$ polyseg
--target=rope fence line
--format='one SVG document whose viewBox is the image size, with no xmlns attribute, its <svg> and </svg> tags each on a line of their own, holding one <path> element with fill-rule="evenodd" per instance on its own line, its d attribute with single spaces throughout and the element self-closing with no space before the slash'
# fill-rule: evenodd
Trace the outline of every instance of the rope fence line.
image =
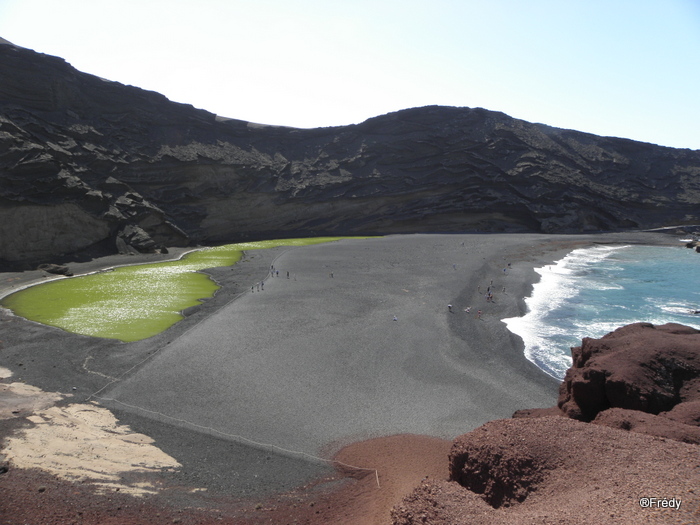
<svg viewBox="0 0 700 525">
<path fill-rule="evenodd" d="M 180 418 L 175 417 L 142 407 L 134 405 L 112 398 L 105 398 L 99 397 L 94 394 L 91 397 L 104 401 L 117 403 L 126 407 L 136 410 L 159 416 L 163 418 L 190 426 L 198 429 L 212 432 L 219 435 L 243 442 L 265 449 L 269 449 L 292 455 L 301 456 L 325 463 L 334 464 L 360 471 L 374 472 L 378 489 L 381 488 L 378 472 L 375 468 L 360 467 L 348 464 L 337 460 L 324 458 L 303 452 L 284 448 L 277 445 L 259 442 L 242 436 L 225 432 L 212 427 L 202 425 Z"/>
</svg>

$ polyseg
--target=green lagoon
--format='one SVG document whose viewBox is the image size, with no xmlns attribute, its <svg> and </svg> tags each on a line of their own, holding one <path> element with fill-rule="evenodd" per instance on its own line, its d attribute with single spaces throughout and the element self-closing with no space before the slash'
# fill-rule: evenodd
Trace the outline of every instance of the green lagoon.
<svg viewBox="0 0 700 525">
<path fill-rule="evenodd" d="M 183 318 L 181 313 L 184 309 L 200 304 L 202 299 L 212 297 L 219 287 L 211 278 L 198 270 L 232 265 L 240 260 L 244 251 L 286 246 L 303 246 L 334 241 L 349 237 L 320 237 L 304 239 L 286 239 L 232 244 L 193 251 L 175 261 L 119 267 L 112 270 L 81 276 L 56 280 L 28 288 L 5 297 L 0 304 L 27 319 L 83 335 L 116 339 L 128 342 L 138 341 L 160 333 Z"/>
</svg>

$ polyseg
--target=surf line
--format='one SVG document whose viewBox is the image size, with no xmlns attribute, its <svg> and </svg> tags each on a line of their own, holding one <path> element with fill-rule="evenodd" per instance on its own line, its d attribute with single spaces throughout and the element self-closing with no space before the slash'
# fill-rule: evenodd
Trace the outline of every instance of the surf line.
<svg viewBox="0 0 700 525">
<path fill-rule="evenodd" d="M 241 441 L 255 446 L 259 448 L 268 449 L 298 456 L 302 456 L 325 463 L 338 465 L 360 471 L 374 472 L 377 486 L 380 490 L 381 488 L 378 471 L 376 468 L 360 467 L 352 465 L 336 460 L 323 458 L 309 454 L 305 452 L 286 449 L 277 445 L 259 442 L 239 435 L 227 433 L 212 427 L 204 426 L 184 419 L 178 418 L 142 407 L 126 403 L 113 398 L 105 398 L 94 395 L 89 397 L 104 401 L 117 403 L 126 407 L 151 414 L 156 415 L 169 420 L 185 424 L 198 429 L 203 430 L 210 431 L 225 437 L 231 438 L 237 441 Z"/>
</svg>

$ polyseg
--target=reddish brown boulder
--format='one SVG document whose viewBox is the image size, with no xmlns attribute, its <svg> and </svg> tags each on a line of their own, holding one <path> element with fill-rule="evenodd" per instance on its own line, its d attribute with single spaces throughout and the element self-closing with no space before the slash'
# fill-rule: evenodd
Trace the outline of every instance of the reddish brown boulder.
<svg viewBox="0 0 700 525">
<path fill-rule="evenodd" d="M 696 401 L 689 401 L 683 402 L 675 406 L 672 410 L 659 414 L 667 418 L 688 425 L 692 425 L 700 427 L 700 400 Z"/>
<path fill-rule="evenodd" d="M 656 415 L 634 410 L 630 410 L 618 408 L 612 408 L 599 413 L 592 423 L 628 431 L 632 431 L 654 436 L 667 438 L 691 444 L 700 444 L 700 427 L 682 423 L 660 415 Z"/>
<path fill-rule="evenodd" d="M 615 407 L 657 414 L 674 410 L 678 404 L 700 402 L 700 331 L 683 325 L 671 324 L 657 326 L 647 323 L 636 323 L 618 329 L 599 339 L 584 338 L 580 347 L 572 348 L 573 363 L 560 387 L 559 408 L 570 418 L 591 422 L 602 411 Z M 683 412 L 683 419 L 688 420 L 688 416 Z"/>
</svg>

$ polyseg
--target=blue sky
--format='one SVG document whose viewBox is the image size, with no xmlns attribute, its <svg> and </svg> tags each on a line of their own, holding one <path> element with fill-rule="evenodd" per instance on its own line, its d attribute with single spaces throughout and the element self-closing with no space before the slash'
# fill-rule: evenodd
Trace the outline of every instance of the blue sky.
<svg viewBox="0 0 700 525">
<path fill-rule="evenodd" d="M 108 0 L 0 0 L 0 36 L 18 45 L 63 58 L 79 70 L 124 83 L 159 92 L 174 101 L 188 103 L 223 116 L 269 124 L 314 127 L 349 124 L 400 109 L 434 104 L 487 108 L 526 120 L 603 135 L 624 137 L 674 147 L 700 149 L 700 0 L 428 0 Z"/>
</svg>

